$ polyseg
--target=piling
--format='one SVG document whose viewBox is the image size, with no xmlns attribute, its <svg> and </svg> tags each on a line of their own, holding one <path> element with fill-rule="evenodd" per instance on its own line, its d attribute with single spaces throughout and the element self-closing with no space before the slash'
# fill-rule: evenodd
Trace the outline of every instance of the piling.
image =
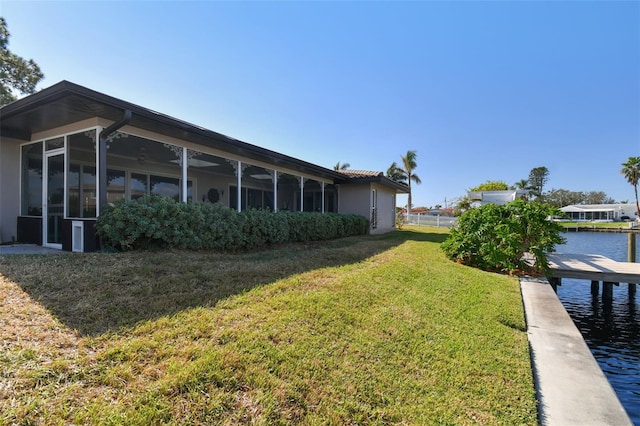
<svg viewBox="0 0 640 426">
<path fill-rule="evenodd" d="M 628 233 L 628 262 L 633 263 L 636 261 L 636 233 Z M 636 283 L 628 283 L 628 293 L 630 298 L 635 297 L 636 291 Z"/>
<path fill-rule="evenodd" d="M 593 281 L 592 279 L 591 284 L 591 294 L 595 296 L 597 296 L 599 293 L 599 281 Z"/>
<path fill-rule="evenodd" d="M 614 284 L 618 284 L 619 283 L 607 282 L 603 282 L 603 292 L 602 294 L 603 300 L 612 300 L 613 296 L 613 288 Z"/>
</svg>

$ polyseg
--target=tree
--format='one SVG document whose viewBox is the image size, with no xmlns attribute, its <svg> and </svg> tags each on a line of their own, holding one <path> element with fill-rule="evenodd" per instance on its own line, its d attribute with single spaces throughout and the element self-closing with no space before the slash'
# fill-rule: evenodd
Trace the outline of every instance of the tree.
<svg viewBox="0 0 640 426">
<path fill-rule="evenodd" d="M 334 167 L 335 172 L 336 171 L 340 171 L 347 170 L 350 166 L 350 164 L 348 163 L 342 163 L 338 162 Z"/>
<path fill-rule="evenodd" d="M 411 189 L 411 183 L 414 182 L 417 184 L 421 184 L 421 180 L 418 175 L 413 172 L 417 167 L 417 151 L 413 150 L 409 150 L 406 155 L 400 156 L 404 167 L 399 169 L 406 178 L 407 185 L 409 190 L 408 197 L 407 210 L 407 214 L 410 215 L 411 213 L 412 198 Z"/>
<path fill-rule="evenodd" d="M 541 197 L 543 193 L 543 186 L 547 183 L 548 179 L 549 171 L 545 166 L 533 168 L 530 172 L 528 180 L 530 184 L 530 188 L 533 194 L 537 197 Z"/>
<path fill-rule="evenodd" d="M 525 190 L 530 189 L 529 180 L 525 179 L 521 179 L 514 184 L 517 189 Z"/>
<path fill-rule="evenodd" d="M 397 182 L 402 183 L 406 183 L 406 176 L 403 172 L 398 166 L 396 162 L 393 162 L 388 169 L 386 173 L 386 176 L 390 179 Z"/>
<path fill-rule="evenodd" d="M 484 191 L 500 191 L 509 189 L 508 185 L 503 181 L 495 181 L 488 180 L 485 182 L 468 190 L 471 192 Z"/>
<path fill-rule="evenodd" d="M 640 157 L 629 157 L 625 163 L 622 163 L 623 168 L 620 171 L 624 176 L 627 181 L 634 187 L 634 191 L 636 204 L 636 214 L 640 216 L 640 206 L 638 198 L 638 184 L 640 177 Z"/>
<path fill-rule="evenodd" d="M 19 56 L 11 52 L 8 48 L 10 34 L 8 30 L 6 22 L 4 18 L 0 17 L 0 106 L 5 105 L 17 99 L 14 94 L 16 91 L 22 94 L 30 94 L 36 91 L 36 86 L 44 76 L 39 67 L 32 59 L 26 60 Z"/>
</svg>

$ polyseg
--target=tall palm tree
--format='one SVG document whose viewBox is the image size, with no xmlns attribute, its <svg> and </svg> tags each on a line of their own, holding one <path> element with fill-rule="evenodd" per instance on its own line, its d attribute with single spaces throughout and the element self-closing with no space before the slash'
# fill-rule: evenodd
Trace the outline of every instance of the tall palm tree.
<svg viewBox="0 0 640 426">
<path fill-rule="evenodd" d="M 342 165 L 339 161 L 334 167 L 335 172 L 336 171 L 347 170 L 350 166 L 350 164 L 348 163 L 342 163 Z"/>
<path fill-rule="evenodd" d="M 640 177 L 640 157 L 629 157 L 625 163 L 621 163 L 623 167 L 620 172 L 624 175 L 625 179 L 634 187 L 635 198 L 636 204 L 636 214 L 640 216 L 640 206 L 638 198 L 638 184 Z"/>
<path fill-rule="evenodd" d="M 406 155 L 401 156 L 402 163 L 404 167 L 401 170 L 406 178 L 408 189 L 409 189 L 408 198 L 407 215 L 411 214 L 412 195 L 411 192 L 411 183 L 421 184 L 421 180 L 418 175 L 413 172 L 417 167 L 417 151 L 413 150 L 409 150 Z"/>
</svg>

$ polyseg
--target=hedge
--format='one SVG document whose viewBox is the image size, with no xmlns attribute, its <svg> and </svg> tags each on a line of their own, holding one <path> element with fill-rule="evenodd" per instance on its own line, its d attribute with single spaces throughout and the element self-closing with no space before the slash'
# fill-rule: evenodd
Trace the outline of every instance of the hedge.
<svg viewBox="0 0 640 426">
<path fill-rule="evenodd" d="M 179 203 L 168 197 L 149 195 L 129 202 L 121 198 L 99 215 L 96 226 L 97 235 L 102 239 L 103 248 L 110 247 L 120 250 L 132 250 L 154 248 L 175 248 L 195 250 L 209 249 L 227 251 L 253 249 L 279 243 L 312 241 L 333 239 L 347 236 L 367 234 L 369 227 L 369 221 L 362 216 L 349 214 L 298 212 L 273 212 L 269 210 L 250 210 L 239 212 L 219 204 Z"/>
</svg>

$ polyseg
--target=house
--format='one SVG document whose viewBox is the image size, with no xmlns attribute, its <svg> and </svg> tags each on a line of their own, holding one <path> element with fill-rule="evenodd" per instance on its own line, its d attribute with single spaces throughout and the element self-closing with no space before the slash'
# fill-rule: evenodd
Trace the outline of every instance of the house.
<svg viewBox="0 0 640 426">
<path fill-rule="evenodd" d="M 570 205 L 563 207 L 560 210 L 565 213 L 570 220 L 578 222 L 585 221 L 619 221 L 625 219 L 634 219 L 638 217 L 635 211 L 635 204 L 625 203 L 618 203 L 614 204 L 596 204 Z"/>
<path fill-rule="evenodd" d="M 481 205 L 488 204 L 504 205 L 519 198 L 526 198 L 530 191 L 528 190 L 521 190 L 506 190 L 484 191 L 474 191 L 468 192 L 469 199 L 474 202 L 480 202 Z"/>
<path fill-rule="evenodd" d="M 251 208 L 278 210 L 354 213 L 363 215 L 371 220 L 371 234 L 394 230 L 396 193 L 408 193 L 408 188 L 377 173 L 366 172 L 356 173 L 336 171 L 247 143 L 67 81 L 62 82 L 0 108 L 0 242 L 17 241 L 74 251 L 93 251 L 99 247 L 93 226 L 103 206 L 119 198 L 135 199 L 147 194 L 163 195 L 181 202 L 221 203 L 239 211 Z"/>
</svg>

